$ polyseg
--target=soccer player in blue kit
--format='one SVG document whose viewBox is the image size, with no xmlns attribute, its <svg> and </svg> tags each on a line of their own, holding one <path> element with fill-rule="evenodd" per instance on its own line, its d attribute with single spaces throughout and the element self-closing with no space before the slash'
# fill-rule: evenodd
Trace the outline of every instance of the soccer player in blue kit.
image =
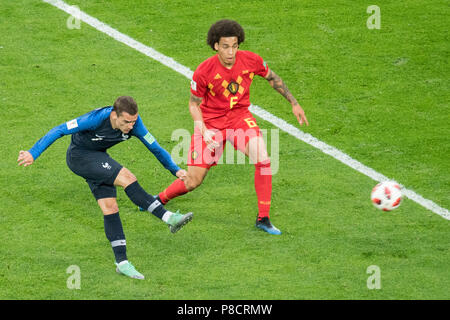
<svg viewBox="0 0 450 320">
<path fill-rule="evenodd" d="M 123 187 L 126 194 L 134 204 L 148 211 L 168 224 L 172 233 L 176 232 L 192 219 L 193 213 L 182 214 L 166 210 L 162 204 L 154 197 L 146 192 L 139 184 L 135 176 L 126 168 L 110 157 L 106 151 L 113 146 L 132 137 L 136 136 L 161 163 L 168 170 L 175 176 L 181 179 L 186 178 L 186 171 L 176 165 L 167 151 L 161 147 L 144 125 L 142 120 L 138 113 L 138 106 L 132 97 L 126 96 L 118 97 L 113 106 L 96 109 L 77 118 L 55 127 L 33 145 L 32 149 L 19 151 L 18 164 L 25 166 L 31 165 L 51 144 L 64 135 L 71 135 L 71 142 L 68 148 L 66 158 L 67 165 L 73 172 L 86 180 L 104 215 L 104 226 L 106 237 L 110 242 L 115 256 L 117 272 L 136 279 L 145 279 L 128 260 L 126 253 L 126 242 L 116 199 L 116 186 Z"/>
</svg>

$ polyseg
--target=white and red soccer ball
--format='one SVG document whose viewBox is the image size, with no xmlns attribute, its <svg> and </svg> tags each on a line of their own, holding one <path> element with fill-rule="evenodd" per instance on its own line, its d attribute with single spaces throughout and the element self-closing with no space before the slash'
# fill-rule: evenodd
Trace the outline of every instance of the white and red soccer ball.
<svg viewBox="0 0 450 320">
<path fill-rule="evenodd" d="M 399 207 L 402 201 L 402 192 L 401 188 L 399 184 L 393 181 L 385 181 L 376 185 L 373 189 L 371 195 L 371 200 L 375 207 L 381 210 L 386 211 L 390 211 L 395 209 Z"/>
</svg>

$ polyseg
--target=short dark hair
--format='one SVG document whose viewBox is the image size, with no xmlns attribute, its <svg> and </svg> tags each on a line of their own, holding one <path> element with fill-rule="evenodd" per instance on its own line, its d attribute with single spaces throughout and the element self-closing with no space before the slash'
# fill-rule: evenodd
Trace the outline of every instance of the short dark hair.
<svg viewBox="0 0 450 320">
<path fill-rule="evenodd" d="M 214 44 L 219 42 L 221 37 L 238 37 L 238 44 L 242 43 L 245 39 L 245 33 L 241 25 L 237 21 L 227 19 L 223 19 L 216 22 L 211 26 L 208 32 L 207 39 L 207 44 L 215 51 Z"/>
<path fill-rule="evenodd" d="M 119 117 L 120 116 L 122 112 L 126 112 L 131 115 L 136 115 L 138 111 L 138 107 L 136 102 L 132 97 L 128 96 L 119 96 L 114 103 L 113 108 L 113 109 Z"/>
</svg>

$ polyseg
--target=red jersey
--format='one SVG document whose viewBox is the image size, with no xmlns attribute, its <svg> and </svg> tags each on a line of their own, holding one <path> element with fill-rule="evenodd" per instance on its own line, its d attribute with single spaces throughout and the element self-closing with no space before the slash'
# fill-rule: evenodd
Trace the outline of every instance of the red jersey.
<svg viewBox="0 0 450 320">
<path fill-rule="evenodd" d="M 195 71 L 191 83 L 191 93 L 198 97 L 203 98 L 202 102 L 200 106 L 205 123 L 208 127 L 212 127 L 220 129 L 224 128 L 228 119 L 234 115 L 246 110 L 250 105 L 250 86 L 253 80 L 255 74 L 265 78 L 269 70 L 268 66 L 260 56 L 252 52 L 237 50 L 235 63 L 231 69 L 228 69 L 221 64 L 217 55 L 212 56 L 200 64 Z"/>
</svg>

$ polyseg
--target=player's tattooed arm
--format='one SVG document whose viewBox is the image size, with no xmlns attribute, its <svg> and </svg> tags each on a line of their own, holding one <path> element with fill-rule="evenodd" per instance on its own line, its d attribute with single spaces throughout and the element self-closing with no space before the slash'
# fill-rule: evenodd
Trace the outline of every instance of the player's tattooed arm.
<svg viewBox="0 0 450 320">
<path fill-rule="evenodd" d="M 309 125 L 308 121 L 305 115 L 304 111 L 301 107 L 298 102 L 289 90 L 282 79 L 276 73 L 269 69 L 267 76 L 265 77 L 268 81 L 271 86 L 289 101 L 292 106 L 292 111 L 301 126 L 304 122 L 307 125 Z"/>
<path fill-rule="evenodd" d="M 202 113 L 200 107 L 200 103 L 201 105 L 202 98 L 196 96 L 192 94 L 191 94 L 189 102 L 189 109 L 192 117 L 194 121 L 194 125 L 199 127 L 201 130 L 203 126 L 203 120 Z M 203 130 L 200 131 L 203 132 Z"/>
<path fill-rule="evenodd" d="M 269 69 L 269 72 L 266 78 L 270 85 L 283 96 L 292 104 L 290 105 L 294 105 L 298 104 L 297 100 L 295 98 L 291 93 L 280 76 L 279 77 L 276 73 Z"/>
<path fill-rule="evenodd" d="M 189 102 L 190 106 L 192 102 L 192 104 L 197 104 L 195 105 L 199 106 L 202 100 L 202 98 L 200 97 L 198 97 L 193 94 L 191 94 L 190 99 L 190 104 Z"/>
</svg>

